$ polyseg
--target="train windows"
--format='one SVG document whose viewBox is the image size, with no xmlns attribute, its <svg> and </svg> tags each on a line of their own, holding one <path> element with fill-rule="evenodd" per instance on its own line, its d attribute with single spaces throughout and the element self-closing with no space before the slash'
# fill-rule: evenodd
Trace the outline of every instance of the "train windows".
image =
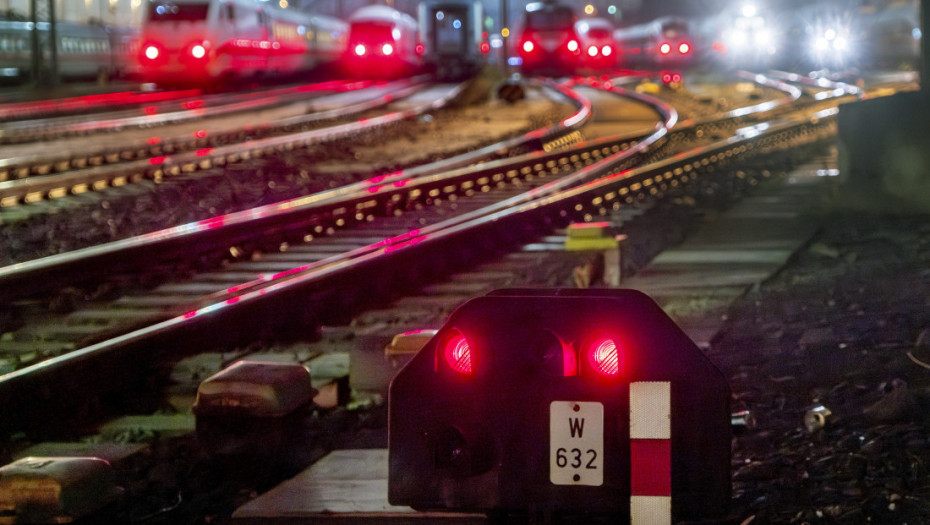
<svg viewBox="0 0 930 525">
<path fill-rule="evenodd" d="M 228 3 L 223 5 L 223 8 L 221 12 L 221 18 L 231 21 L 235 19 L 235 11 L 233 5 Z"/>
<path fill-rule="evenodd" d="M 158 3 L 150 5 L 149 14 L 149 20 L 153 22 L 203 21 L 206 20 L 209 7 L 209 3 L 197 4 L 183 4 Z"/>
</svg>

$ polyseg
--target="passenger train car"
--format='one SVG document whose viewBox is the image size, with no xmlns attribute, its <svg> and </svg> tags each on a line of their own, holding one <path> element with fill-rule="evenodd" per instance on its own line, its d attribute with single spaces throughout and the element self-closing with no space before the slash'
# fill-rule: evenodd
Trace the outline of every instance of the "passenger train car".
<svg viewBox="0 0 930 525">
<path fill-rule="evenodd" d="M 111 37 L 107 27 L 99 24 L 86 24 L 70 22 L 58 22 L 55 27 L 57 62 L 57 75 L 65 79 L 106 79 L 114 73 L 114 56 L 111 51 Z M 6 15 L 0 22 L 0 78 L 10 82 L 20 82 L 34 76 L 33 45 L 33 24 L 22 17 Z M 39 21 L 36 25 L 39 48 L 45 51 L 38 58 L 38 70 L 51 74 L 52 63 L 51 48 L 49 44 L 51 24 Z"/>
<path fill-rule="evenodd" d="M 581 49 L 580 66 L 586 73 L 595 73 L 608 72 L 616 68 L 619 64 L 616 42 L 613 37 L 613 24 L 608 20 L 601 18 L 586 18 L 576 22 L 576 31 L 578 35 Z"/>
<path fill-rule="evenodd" d="M 581 56 L 581 44 L 576 29 L 577 17 L 571 5 L 548 2 L 533 2 L 527 5 L 520 26 L 518 42 L 518 55 L 521 60 L 521 70 L 526 74 L 548 74 L 555 75 L 576 73 Z"/>
<path fill-rule="evenodd" d="M 214 85 L 218 82 L 262 76 L 285 76 L 308 71 L 341 56 L 346 45 L 347 25 L 337 19 L 297 11 L 254 0 L 147 0 L 142 28 L 142 47 L 140 55 L 140 69 L 143 80 L 172 85 Z"/>
<path fill-rule="evenodd" d="M 418 5 L 418 21 L 423 60 L 427 68 L 441 79 L 459 79 L 472 75 L 483 65 L 490 50 L 490 46 L 482 37 L 483 10 L 481 2 L 476 0 L 425 0 Z"/>
<path fill-rule="evenodd" d="M 410 15 L 389 6 L 381 5 L 370 5 L 356 10 L 349 18 L 349 32 L 347 49 L 342 66 L 352 75 L 366 78 L 396 77 L 416 71 L 422 66 L 422 48 L 419 42 L 417 21 Z"/>
<path fill-rule="evenodd" d="M 695 40 L 688 21 L 677 17 L 664 17 L 645 24 L 619 29 L 614 32 L 614 38 L 622 53 L 622 59 L 632 64 L 647 67 L 680 67 L 685 66 L 693 62 L 696 55 L 694 44 Z"/>
</svg>

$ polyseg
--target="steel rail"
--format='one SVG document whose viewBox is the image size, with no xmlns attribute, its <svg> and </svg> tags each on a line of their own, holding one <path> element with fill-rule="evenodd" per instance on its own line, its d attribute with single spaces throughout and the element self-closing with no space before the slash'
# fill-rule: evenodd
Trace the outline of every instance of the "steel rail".
<svg viewBox="0 0 930 525">
<path fill-rule="evenodd" d="M 475 213 L 394 237 L 356 251 L 350 256 L 335 256 L 287 273 L 265 285 L 214 296 L 210 302 L 141 328 L 22 369 L 0 377 L 0 411 L 11 426 L 26 416 L 22 409 L 36 401 L 59 404 L 63 395 L 73 396 L 76 387 L 82 396 L 132 385 L 153 373 L 150 353 L 183 355 L 181 348 L 196 348 L 200 341 L 229 341 L 252 336 L 261 329 L 273 333 L 317 311 L 343 307 L 345 303 L 369 297 L 379 282 L 393 277 L 377 270 L 388 266 L 416 274 L 427 273 L 434 265 L 459 264 L 463 254 L 494 243 L 511 245 L 530 241 L 573 220 L 586 220 L 651 194 L 655 195 L 700 176 L 705 169 L 714 170 L 752 156 L 782 150 L 784 136 L 795 135 L 809 142 L 829 136 L 837 111 L 833 109 L 761 127 L 757 135 L 736 136 L 684 152 L 647 166 L 616 171 L 617 158 L 626 155 L 624 151 L 582 169 L 587 183 L 543 194 L 511 208 L 488 207 L 486 213 Z M 107 380 L 89 384 L 80 378 L 97 370 L 120 371 L 119 375 L 106 374 Z"/>
<path fill-rule="evenodd" d="M 735 136 L 647 166 L 615 172 L 618 157 L 629 153 L 622 152 L 581 169 L 588 183 L 556 191 L 544 192 L 518 205 L 505 208 L 495 205 L 487 209 L 407 233 L 344 255 L 330 257 L 267 283 L 217 299 L 212 303 L 103 342 L 0 376 L 0 399 L 9 398 L 23 381 L 34 380 L 50 372 L 60 372 L 71 366 L 144 344 L 158 344 L 177 331 L 188 334 L 229 322 L 226 316 L 234 315 L 243 320 L 243 311 L 252 311 L 297 296 L 312 301 L 327 293 L 325 287 L 354 282 L 363 287 L 373 268 L 398 260 L 423 262 L 451 250 L 453 245 L 469 246 L 477 236 L 525 238 L 563 225 L 574 219 L 597 213 L 609 202 L 620 203 L 624 197 L 633 200 L 637 194 L 659 193 L 663 186 L 675 186 L 700 176 L 703 169 L 725 165 L 746 156 L 765 153 L 767 147 L 783 140 L 783 136 L 796 134 L 812 141 L 828 136 L 837 112 L 833 109 L 770 125 L 756 136 Z"/>
<path fill-rule="evenodd" d="M 239 137 L 243 135 L 265 135 L 291 133 L 290 129 L 339 118 L 346 118 L 387 105 L 415 94 L 425 83 L 404 83 L 395 89 L 358 103 L 323 109 L 308 115 L 295 116 L 246 129 L 240 128 L 211 131 L 206 137 L 193 140 L 189 137 L 164 139 L 155 144 L 145 143 L 130 143 L 72 154 L 53 156 L 43 154 L 17 157 L 0 160 L 0 203 L 5 206 L 76 193 L 77 187 L 100 189 L 146 178 L 146 171 L 168 160 L 171 156 L 160 153 L 166 150 L 194 150 L 177 153 L 174 157 L 184 159 L 186 154 L 203 156 L 204 152 L 217 147 L 229 151 L 244 143 Z M 303 111 L 313 111 L 315 102 L 302 102 Z M 317 130 L 322 137 L 330 127 Z M 91 164 L 101 164 L 91 168 L 82 168 Z M 37 173 L 43 177 L 29 176 Z M 12 173 L 14 180 L 7 180 Z"/>
<path fill-rule="evenodd" d="M 65 272 L 91 279 L 112 271 L 124 271 L 136 268 L 136 264 L 150 264 L 157 256 L 166 261 L 177 255 L 190 254 L 190 246 L 196 242 L 198 249 L 205 251 L 228 247 L 252 235 L 255 229 L 269 229 L 283 224 L 304 222 L 316 215 L 340 216 L 340 208 L 354 207 L 368 208 L 372 198 L 390 199 L 393 194 L 407 192 L 411 182 L 435 174 L 448 173 L 450 169 L 474 164 L 494 153 L 519 147 L 536 149 L 547 141 L 576 129 L 585 123 L 591 114 L 590 102 L 568 88 L 549 85 L 561 96 L 573 101 L 577 109 L 575 114 L 561 122 L 530 133 L 448 159 L 303 197 L 200 221 L 130 238 L 19 263 L 0 268 L 0 296 L 7 300 L 24 293 L 40 293 L 54 288 L 54 274 Z M 482 164 L 482 168 L 463 168 L 446 178 L 437 177 L 430 180 L 442 182 L 462 173 L 469 174 L 477 170 L 506 170 L 509 166 L 526 164 L 527 159 L 544 163 L 549 159 L 543 154 L 531 154 L 514 159 Z M 416 114 L 429 110 L 423 107 L 410 110 Z"/>
<path fill-rule="evenodd" d="M 175 124 L 196 119 L 221 116 L 249 111 L 261 107 L 299 102 L 310 92 L 337 92 L 357 89 L 375 83 L 363 81 L 342 82 L 338 81 L 328 81 L 320 83 L 294 87 L 285 87 L 245 94 L 230 94 L 193 97 L 187 102 L 164 100 L 163 105 L 176 105 L 177 109 L 140 115 L 138 110 L 119 110 L 96 114 L 94 120 L 88 120 L 86 115 L 53 117 L 5 122 L 0 125 L 0 143 L 6 143 L 28 133 L 58 136 L 124 129 L 128 127 L 149 127 L 158 125 Z M 421 76 L 409 80 L 410 83 L 426 83 L 427 77 Z"/>
</svg>

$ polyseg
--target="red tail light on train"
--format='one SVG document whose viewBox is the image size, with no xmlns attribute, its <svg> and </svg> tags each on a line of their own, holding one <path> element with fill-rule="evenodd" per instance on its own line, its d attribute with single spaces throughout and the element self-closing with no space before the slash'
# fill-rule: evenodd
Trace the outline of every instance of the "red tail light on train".
<svg viewBox="0 0 930 525">
<path fill-rule="evenodd" d="M 199 63 L 204 61 L 208 58 L 210 44 L 206 41 L 195 41 L 187 45 L 184 49 L 181 56 L 183 62 L 190 63 Z"/>
<path fill-rule="evenodd" d="M 164 63 L 167 59 L 166 49 L 160 44 L 153 42 L 146 42 L 141 49 L 141 60 L 143 65 L 156 65 Z"/>
</svg>

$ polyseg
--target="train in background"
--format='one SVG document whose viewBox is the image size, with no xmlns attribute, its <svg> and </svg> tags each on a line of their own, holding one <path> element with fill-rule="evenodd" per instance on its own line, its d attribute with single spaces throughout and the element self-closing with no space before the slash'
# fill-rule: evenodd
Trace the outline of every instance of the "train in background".
<svg viewBox="0 0 930 525">
<path fill-rule="evenodd" d="M 580 41 L 581 53 L 579 60 L 579 68 L 581 72 L 594 74 L 607 73 L 616 69 L 620 64 L 618 57 L 617 45 L 613 36 L 614 26 L 609 20 L 602 18 L 584 18 L 576 22 L 576 32 Z"/>
<path fill-rule="evenodd" d="M 97 23 L 59 22 L 55 26 L 57 62 L 57 77 L 67 80 L 96 80 L 102 82 L 115 78 L 129 78 L 138 72 L 135 58 L 138 47 L 138 32 L 132 29 L 109 26 Z M 51 36 L 51 25 L 46 22 L 36 23 L 34 32 L 33 24 L 24 17 L 12 12 L 0 13 L 0 80 L 9 83 L 20 83 L 35 77 L 33 54 L 33 36 L 37 36 L 39 48 L 44 50 L 38 61 L 41 73 L 51 74 L 52 61 L 50 40 Z"/>
<path fill-rule="evenodd" d="M 846 71 L 868 69 L 916 70 L 919 66 L 921 31 L 919 20 L 919 3 L 914 0 L 894 2 L 883 7 L 865 6 L 841 8 L 835 5 L 814 3 L 804 7 L 782 10 L 774 6 L 762 7 L 750 2 L 734 6 L 705 21 L 700 32 L 708 49 L 707 58 L 721 66 L 752 69 L 773 68 L 805 73 L 813 71 Z"/>
<path fill-rule="evenodd" d="M 615 30 L 613 35 L 625 63 L 639 67 L 686 67 L 695 61 L 696 54 L 694 33 L 688 20 L 677 17 L 663 17 L 650 22 Z"/>
<path fill-rule="evenodd" d="M 474 75 L 486 62 L 491 48 L 482 30 L 483 16 L 482 2 L 475 0 L 424 0 L 418 6 L 418 26 L 423 62 L 427 70 L 442 80 L 459 80 Z"/>
<path fill-rule="evenodd" d="M 337 60 L 345 53 L 349 26 L 340 19 L 281 8 L 274 4 L 252 0 L 146 0 L 142 27 L 139 73 L 143 80 L 163 85 L 178 85 L 215 86 L 243 79 L 262 77 L 286 77 L 304 73 Z"/>
<path fill-rule="evenodd" d="M 581 41 L 576 28 L 577 16 L 573 8 L 568 4 L 546 1 L 528 3 L 519 24 L 517 44 L 517 53 L 523 73 L 529 75 L 539 74 L 548 75 L 573 75 L 578 69 L 582 54 Z"/>
<path fill-rule="evenodd" d="M 351 76 L 370 78 L 390 78 L 410 74 L 422 69 L 424 48 L 419 40 L 417 20 L 412 16 L 387 5 L 371 5 L 359 9 L 349 16 L 348 42 L 341 65 Z"/>
</svg>

